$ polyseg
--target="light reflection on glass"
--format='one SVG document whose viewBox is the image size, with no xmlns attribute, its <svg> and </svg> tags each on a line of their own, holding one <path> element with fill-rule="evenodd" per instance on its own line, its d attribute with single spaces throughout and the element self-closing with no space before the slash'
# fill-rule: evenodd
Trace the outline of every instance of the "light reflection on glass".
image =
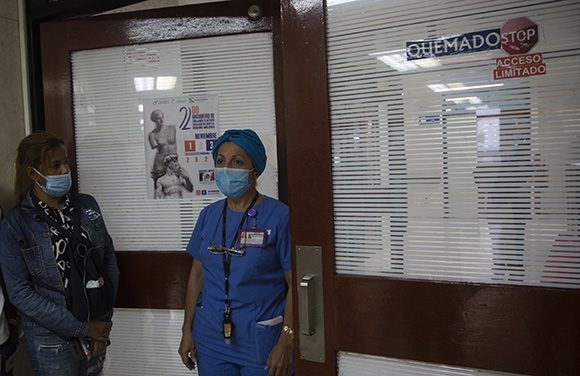
<svg viewBox="0 0 580 376">
<path fill-rule="evenodd" d="M 479 97 L 475 96 L 469 96 L 469 97 L 449 98 L 444 100 L 449 101 L 451 101 L 457 104 L 469 103 L 470 104 L 480 104 L 483 102 L 482 101 Z"/>
<path fill-rule="evenodd" d="M 374 57 L 396 70 L 402 72 L 424 68 L 431 68 L 441 66 L 441 64 L 438 60 L 431 58 L 412 61 L 406 61 L 406 50 L 402 49 L 396 50 L 386 51 L 375 53 L 369 54 L 369 56 Z"/>
<path fill-rule="evenodd" d="M 159 90 L 172 90 L 176 87 L 177 77 L 175 76 L 160 76 L 156 77 L 134 77 L 134 82 L 136 92 Z M 140 108 L 141 113 L 143 108 Z"/>
<path fill-rule="evenodd" d="M 328 7 L 343 4 L 353 2 L 359 0 L 327 0 L 327 5 Z"/>
<path fill-rule="evenodd" d="M 155 84 L 155 78 L 153 77 L 134 77 L 134 81 L 135 89 L 137 92 L 148 91 L 154 90 Z"/>
<path fill-rule="evenodd" d="M 174 89 L 177 81 L 177 77 L 175 76 L 158 76 L 156 80 L 156 89 L 159 90 L 170 90 Z"/>
<path fill-rule="evenodd" d="M 428 88 L 437 93 L 439 92 L 460 91 L 478 89 L 486 88 L 503 86 L 503 83 L 491 84 L 478 85 L 470 86 L 465 86 L 463 83 L 460 82 L 456 83 L 451 83 L 445 84 L 441 83 L 437 84 L 431 84 L 427 85 Z"/>
</svg>

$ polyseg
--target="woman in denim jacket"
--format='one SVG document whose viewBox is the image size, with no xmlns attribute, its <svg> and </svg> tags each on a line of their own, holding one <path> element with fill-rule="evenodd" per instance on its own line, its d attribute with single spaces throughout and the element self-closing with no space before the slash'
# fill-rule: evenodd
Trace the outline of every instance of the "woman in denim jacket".
<svg viewBox="0 0 580 376">
<path fill-rule="evenodd" d="M 103 261 L 106 278 L 116 295 L 119 274 L 112 241 L 106 229 L 99 207 L 94 198 L 88 195 L 69 193 L 71 186 L 69 162 L 64 142 L 55 136 L 44 132 L 30 135 L 23 139 L 19 145 L 16 163 L 16 190 L 21 203 L 8 214 L 0 229 L 0 263 L 10 301 L 18 309 L 21 325 L 26 337 L 27 350 L 36 374 L 42 376 L 97 375 L 101 373 L 111 325 L 112 305 L 109 313 L 97 319 L 90 317 L 80 321 L 67 306 L 68 289 L 71 276 L 71 237 L 62 229 L 76 233 L 73 218 L 80 218 L 80 233 L 83 243 L 87 242 L 93 255 Z M 78 209 L 81 214 L 74 217 L 73 212 Z"/>
</svg>

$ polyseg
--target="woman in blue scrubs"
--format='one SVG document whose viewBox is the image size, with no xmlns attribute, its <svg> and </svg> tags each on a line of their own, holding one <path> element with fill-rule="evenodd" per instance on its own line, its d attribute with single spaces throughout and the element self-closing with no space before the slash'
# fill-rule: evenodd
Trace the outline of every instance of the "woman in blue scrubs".
<svg viewBox="0 0 580 376">
<path fill-rule="evenodd" d="M 214 144 L 213 156 L 216 169 L 216 183 L 226 199 L 215 202 L 201 211 L 187 249 L 193 260 L 187 287 L 185 312 L 179 353 L 186 368 L 193 369 L 197 365 L 200 376 L 288 376 L 292 370 L 293 345 L 291 260 L 288 207 L 279 201 L 261 194 L 256 189 L 257 179 L 266 167 L 265 149 L 257 134 L 251 130 L 227 130 Z"/>
</svg>

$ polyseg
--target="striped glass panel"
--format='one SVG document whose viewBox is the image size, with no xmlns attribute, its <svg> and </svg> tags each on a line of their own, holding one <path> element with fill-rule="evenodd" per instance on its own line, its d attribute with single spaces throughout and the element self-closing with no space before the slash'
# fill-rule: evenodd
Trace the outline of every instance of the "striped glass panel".
<svg viewBox="0 0 580 376">
<path fill-rule="evenodd" d="M 149 376 L 171 375 L 176 376 L 192 376 L 197 375 L 197 370 L 189 371 L 183 364 L 177 352 L 181 336 L 181 328 L 183 321 L 183 310 L 147 309 L 130 309 L 116 308 L 114 315 L 114 328 L 110 334 L 111 344 L 107 350 L 107 356 L 103 374 L 110 376 L 126 376 L 130 375 Z"/>
<path fill-rule="evenodd" d="M 94 195 L 101 206 L 117 249 L 125 251 L 140 250 L 175 251 L 185 248 L 200 210 L 213 200 L 198 198 L 191 200 L 147 200 L 143 110 L 143 99 L 187 95 L 217 95 L 219 100 L 220 131 L 235 128 L 251 128 L 259 134 L 265 144 L 268 157 L 268 165 L 258 182 L 260 192 L 277 198 L 277 163 L 274 102 L 272 40 L 270 32 L 225 36 L 81 51 L 72 53 L 75 122 L 79 191 Z"/>
<path fill-rule="evenodd" d="M 338 369 L 338 376 L 430 376 L 485 376 L 516 375 L 509 373 L 504 373 L 452 366 L 411 361 L 345 352 L 339 352 L 337 357 Z"/>
<path fill-rule="evenodd" d="M 580 288 L 580 37 L 580 1 L 523 1 L 327 0 L 327 29 L 335 223 L 336 272 L 342 274 L 569 287 Z M 445 37 L 490 29 L 498 29 L 508 20 L 525 16 L 539 26 L 539 40 L 529 53 L 541 53 L 547 70 L 545 75 L 506 79 L 493 79 L 496 58 L 510 56 L 500 49 L 407 61 L 406 42 Z"/>
</svg>

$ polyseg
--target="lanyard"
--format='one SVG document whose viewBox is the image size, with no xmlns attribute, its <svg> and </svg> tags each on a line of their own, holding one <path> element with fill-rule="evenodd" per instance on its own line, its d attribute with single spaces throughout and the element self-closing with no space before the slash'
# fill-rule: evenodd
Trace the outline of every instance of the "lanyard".
<svg viewBox="0 0 580 376">
<path fill-rule="evenodd" d="M 223 253 L 222 253 L 224 272 L 225 283 L 224 288 L 225 291 L 223 329 L 224 338 L 226 343 L 230 343 L 232 334 L 231 311 L 231 307 L 229 297 L 229 283 L 231 260 L 232 257 L 231 252 L 226 251 L 225 244 L 226 246 L 226 233 L 227 211 L 227 198 L 224 202 L 222 214 L 222 247 Z M 240 231 L 247 216 L 249 211 L 255 204 L 259 196 L 259 192 L 256 192 L 255 196 L 245 211 L 235 233 L 229 249 L 233 248 L 236 243 Z"/>
</svg>

